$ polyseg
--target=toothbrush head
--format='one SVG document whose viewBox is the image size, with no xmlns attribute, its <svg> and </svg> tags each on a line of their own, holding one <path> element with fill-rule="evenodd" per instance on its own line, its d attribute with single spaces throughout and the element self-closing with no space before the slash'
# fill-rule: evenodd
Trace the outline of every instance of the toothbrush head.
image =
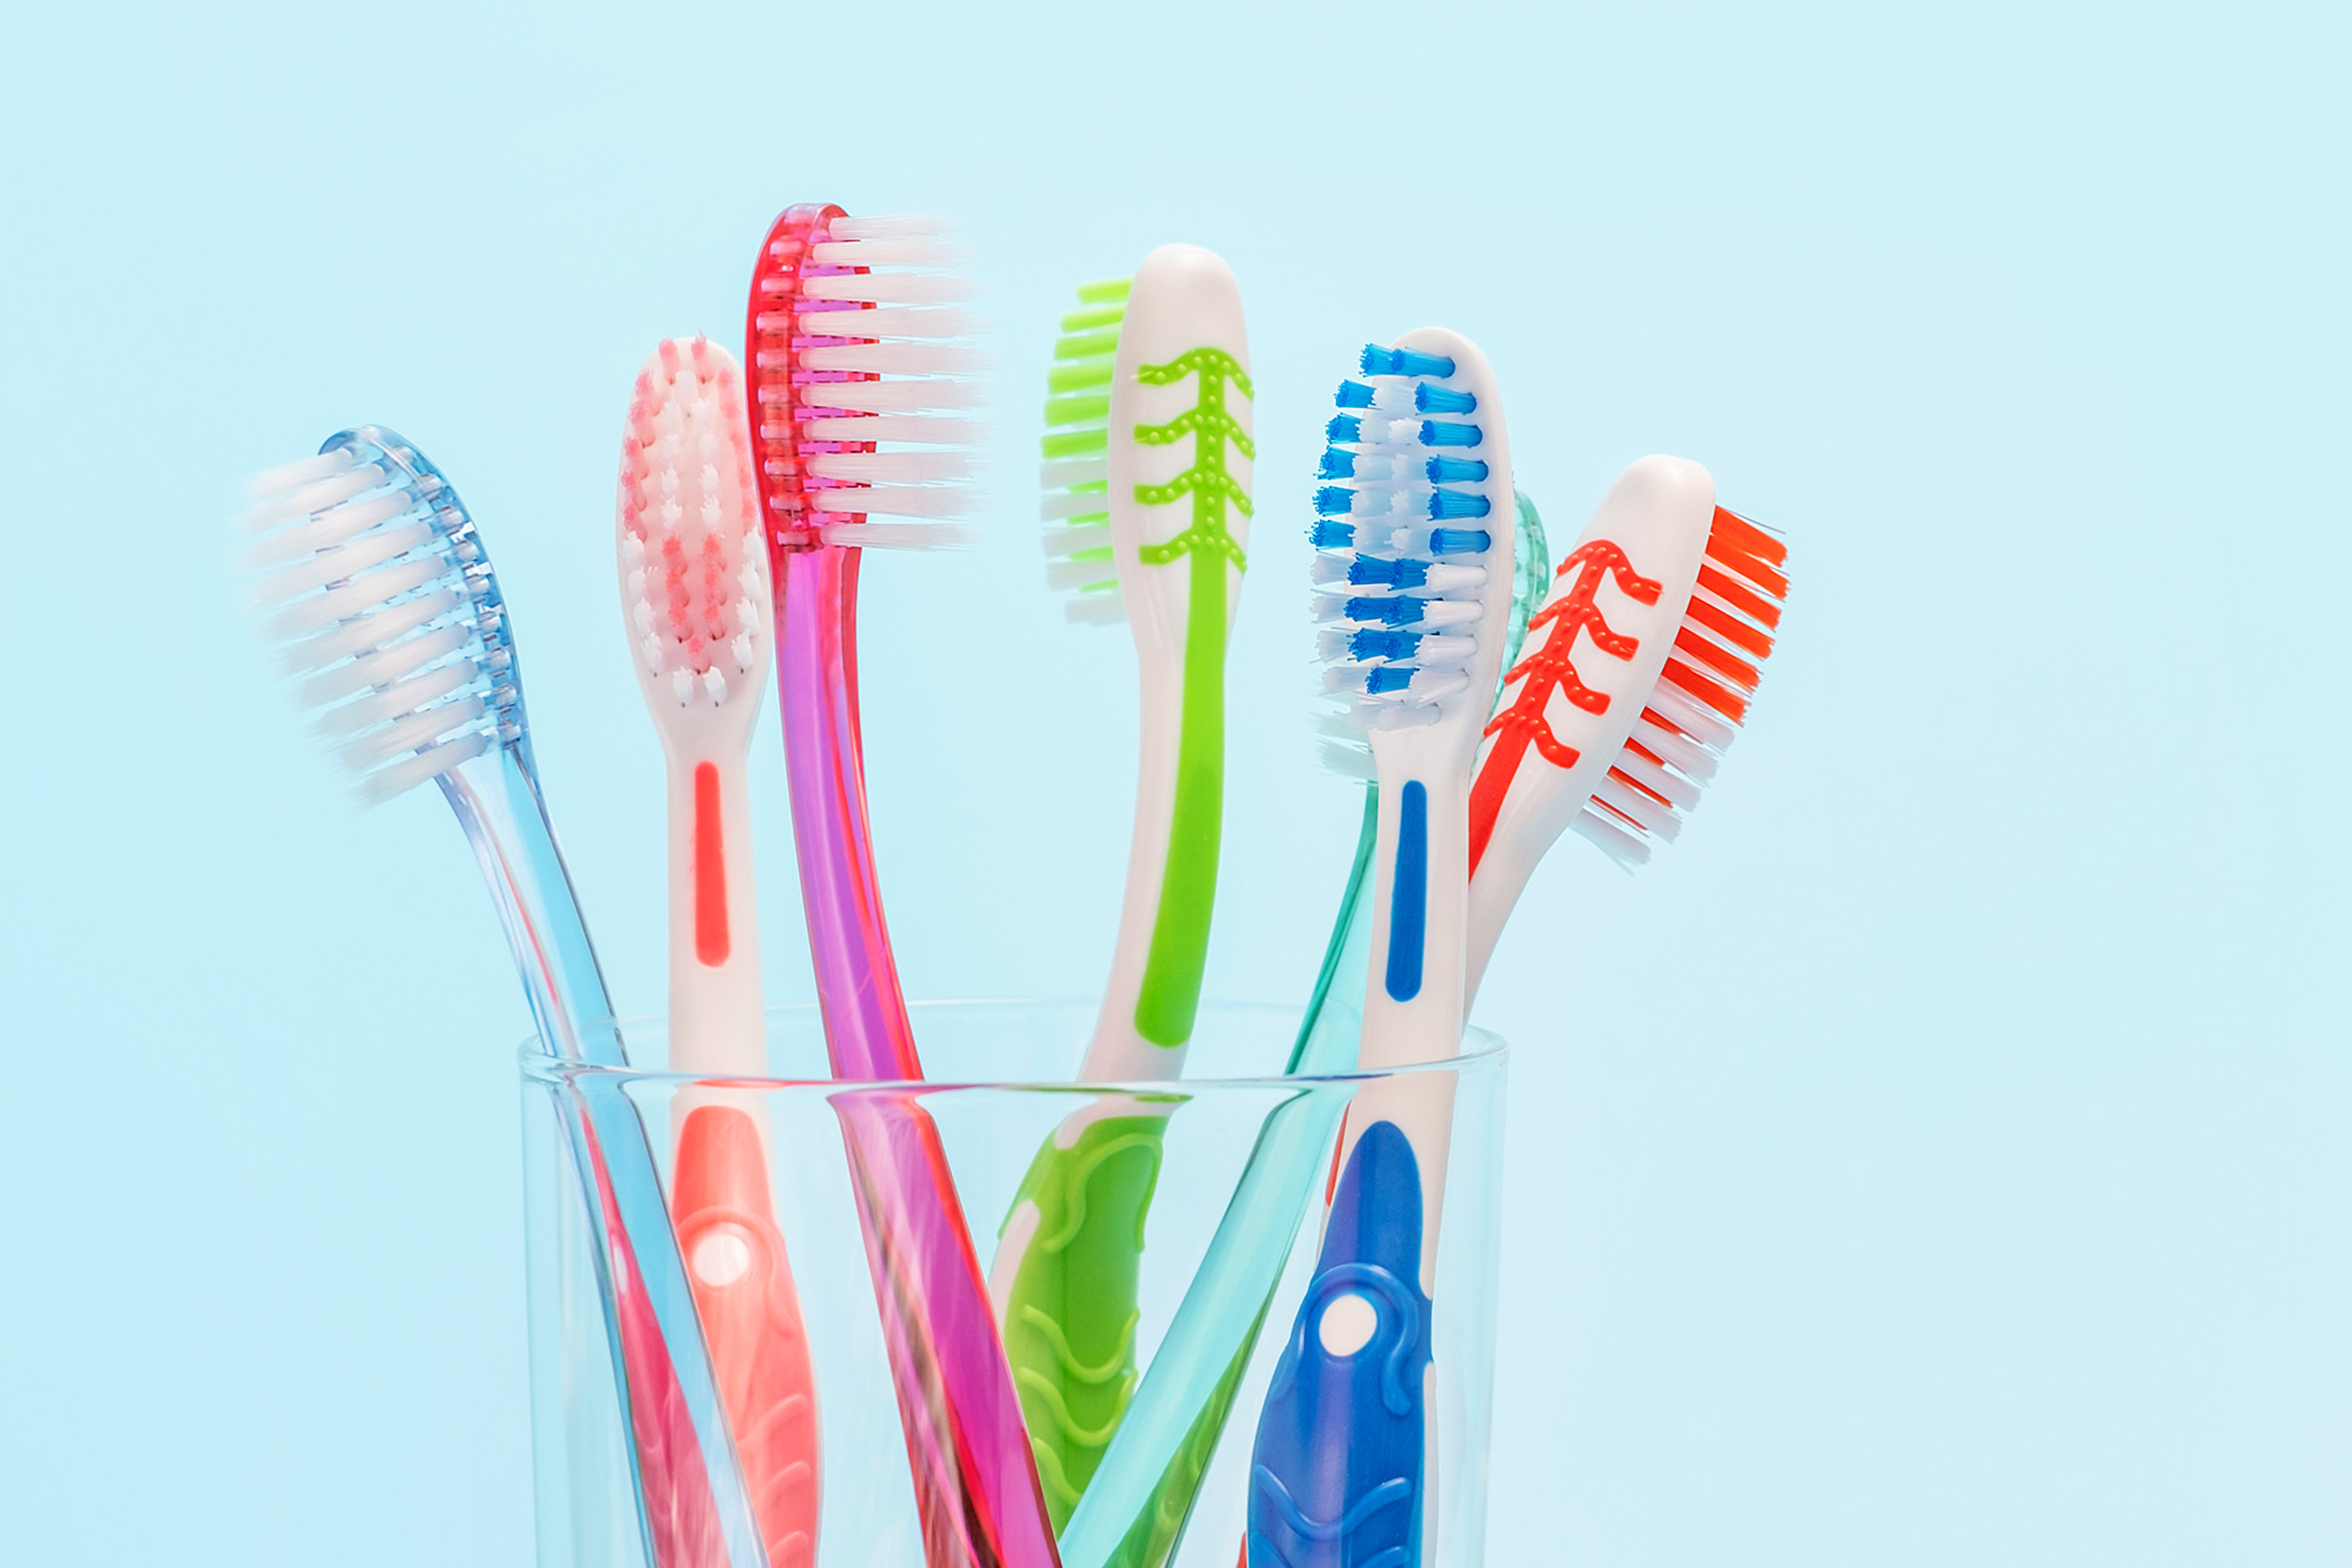
<svg viewBox="0 0 2352 1568">
<path fill-rule="evenodd" d="M 745 735 L 759 705 L 771 653 L 773 610 L 759 529 L 741 372 L 726 350 L 698 338 L 664 341 L 646 359 L 635 383 L 623 444 L 618 491 L 617 547 L 622 606 L 641 687 L 665 734 L 675 715 L 722 715 L 739 720 Z"/>
<path fill-rule="evenodd" d="M 1047 382 L 1041 474 L 1048 588 L 1067 594 L 1063 613 L 1074 624 L 1114 625 L 1125 619 L 1114 559 L 1108 497 L 1108 420 L 1115 358 L 1131 279 L 1084 284 L 1077 291 L 1079 309 L 1062 316 Z"/>
<path fill-rule="evenodd" d="M 1363 736 L 1376 754 L 1392 736 L 1430 731 L 1448 751 L 1472 752 L 1495 692 L 1511 608 L 1517 516 L 1505 431 L 1492 372 L 1476 346 L 1453 332 L 1424 327 L 1387 348 L 1366 346 L 1359 361 L 1360 377 L 1340 384 L 1315 499 L 1313 602 L 1327 693 L 1343 700 L 1348 710 L 1327 733 Z"/>
<path fill-rule="evenodd" d="M 965 531 L 951 521 L 973 511 L 978 424 L 964 413 L 979 404 L 977 322 L 961 304 L 973 295 L 969 281 L 950 269 L 959 257 L 940 219 L 916 216 L 851 218 L 835 205 L 788 208 L 773 224 L 756 263 L 747 312 L 747 360 L 754 394 L 753 441 L 760 514 L 773 549 L 807 549 L 823 546 L 927 548 L 961 543 Z"/>
<path fill-rule="evenodd" d="M 439 470 L 404 438 L 381 426 L 364 425 L 330 436 L 315 457 L 267 470 L 249 483 L 253 505 L 240 521 L 255 538 L 239 563 L 260 574 L 248 596 L 323 735 L 370 801 L 380 801 L 447 772 L 495 745 L 516 746 L 529 767 L 528 729 L 511 630 L 498 582 L 469 514 Z"/>
<path fill-rule="evenodd" d="M 1528 652 L 1507 673 L 1470 798 L 1473 871 L 1491 839 L 1509 836 L 1530 863 L 1563 827 L 1578 832 L 1627 870 L 1646 862 L 1656 842 L 1674 840 L 1745 717 L 1774 641 L 1788 587 L 1785 546 L 1775 534 L 1715 504 L 1712 478 L 1696 463 L 1658 455 L 1637 461 L 1623 472 L 1554 576 L 1547 601 L 1530 621 Z"/>
</svg>

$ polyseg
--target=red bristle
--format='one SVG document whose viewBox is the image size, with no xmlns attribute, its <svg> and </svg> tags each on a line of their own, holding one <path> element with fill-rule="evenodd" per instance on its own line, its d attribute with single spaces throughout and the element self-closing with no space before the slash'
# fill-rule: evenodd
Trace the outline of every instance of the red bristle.
<svg viewBox="0 0 2352 1568">
<path fill-rule="evenodd" d="M 1758 628 L 1724 610 L 1694 595 L 1686 608 L 1686 619 L 1694 621 L 1724 641 L 1752 655 L 1759 660 L 1768 657 L 1772 647 L 1772 639 Z"/>
<path fill-rule="evenodd" d="M 1724 540 L 1711 539 L 1705 554 L 1723 567 L 1743 578 L 1759 589 L 1776 598 L 1785 598 L 1788 585 L 1785 575 L 1759 557 L 1738 547 Z"/>
<path fill-rule="evenodd" d="M 1786 546 L 1745 519 L 1719 506 L 1715 510 L 1709 537 L 1720 536 L 1735 544 L 1737 547 L 1777 567 L 1784 565 L 1787 558 Z"/>
<path fill-rule="evenodd" d="M 1733 723 L 1743 722 L 1748 705 L 1747 702 L 1698 672 L 1679 658 L 1669 658 L 1664 667 L 1661 677 Z"/>
<path fill-rule="evenodd" d="M 1698 584 L 1768 628 L 1777 628 L 1783 611 L 1777 601 L 1757 592 L 1721 570 L 1703 564 L 1698 575 Z"/>
<path fill-rule="evenodd" d="M 1722 677 L 1747 690 L 1753 690 L 1758 680 L 1758 673 L 1754 666 L 1685 626 L 1677 630 L 1675 643 L 1677 648 Z"/>
<path fill-rule="evenodd" d="M 1624 751 L 1640 756 L 1662 768 L 1669 766 L 1663 757 L 1640 742 L 1629 737 L 1625 744 Z"/>
</svg>

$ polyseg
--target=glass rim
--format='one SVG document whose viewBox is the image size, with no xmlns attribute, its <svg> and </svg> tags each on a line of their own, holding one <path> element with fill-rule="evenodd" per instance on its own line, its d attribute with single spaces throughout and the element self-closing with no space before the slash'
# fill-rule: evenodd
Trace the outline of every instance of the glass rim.
<svg viewBox="0 0 2352 1568">
<path fill-rule="evenodd" d="M 1464 1026 L 1463 1049 L 1453 1056 L 1389 1067 L 1317 1074 L 1272 1072 L 1241 1076 L 1098 1081 L 1052 1080 L 855 1080 L 725 1075 L 596 1064 L 553 1054 L 535 1032 L 518 1043 L 516 1053 L 525 1079 L 549 1084 L 596 1081 L 678 1086 L 736 1086 L 750 1090 L 823 1090 L 831 1093 L 893 1091 L 914 1095 L 979 1090 L 1099 1095 L 1112 1093 L 1181 1100 L 1207 1090 L 1277 1090 L 1315 1085 L 1354 1085 L 1383 1079 L 1460 1073 L 1498 1068 L 1507 1061 L 1510 1044 L 1495 1032 L 1471 1024 Z M 1072 996 L 935 998 L 908 1002 L 909 1015 L 989 1009 L 1099 1009 L 1100 997 Z M 1304 1015 L 1304 1006 L 1292 1004 L 1212 999 L 1199 1004 L 1200 1013 Z M 623 1014 L 587 1019 L 584 1023 L 615 1027 L 626 1040 L 634 1030 L 667 1031 L 665 1014 Z M 770 1006 L 763 1012 L 771 1032 L 781 1020 L 818 1020 L 819 1005 L 812 1002 Z"/>
</svg>

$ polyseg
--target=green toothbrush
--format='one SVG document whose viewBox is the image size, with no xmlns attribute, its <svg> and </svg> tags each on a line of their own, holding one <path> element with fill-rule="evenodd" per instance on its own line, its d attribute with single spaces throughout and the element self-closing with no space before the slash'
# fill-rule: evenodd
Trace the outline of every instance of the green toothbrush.
<svg viewBox="0 0 2352 1568">
<path fill-rule="evenodd" d="M 1238 283 L 1221 258 L 1194 245 L 1165 245 L 1149 254 L 1132 282 L 1086 286 L 1056 348 L 1043 445 L 1048 582 L 1073 592 L 1065 612 L 1075 622 L 1129 622 L 1138 658 L 1141 746 L 1137 800 L 1122 915 L 1102 1008 L 1079 1074 L 1082 1083 L 1136 1084 L 1176 1078 L 1194 1027 L 1214 901 L 1222 816 L 1225 648 L 1244 568 L 1249 505 L 1251 386 Z M 1078 1503 L 1136 1389 L 1136 1277 L 1165 1122 L 1180 1095 L 1105 1094 L 1068 1118 L 1038 1152 L 1003 1227 L 991 1279 L 1049 1512 L 1058 1530 Z"/>
</svg>

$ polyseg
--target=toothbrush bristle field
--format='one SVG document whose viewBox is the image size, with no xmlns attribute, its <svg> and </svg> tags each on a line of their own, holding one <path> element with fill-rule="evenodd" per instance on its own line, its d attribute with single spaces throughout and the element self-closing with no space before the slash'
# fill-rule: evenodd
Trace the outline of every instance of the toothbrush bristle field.
<svg viewBox="0 0 2352 1568">
<path fill-rule="evenodd" d="M 666 689 L 679 705 L 724 706 L 732 691 L 747 686 L 754 704 L 764 688 L 768 590 L 754 484 L 741 437 L 744 409 L 741 380 L 731 355 L 699 339 L 664 341 L 637 381 L 628 419 L 621 482 L 621 555 L 628 616 L 647 674 Z"/>
<path fill-rule="evenodd" d="M 979 422 L 971 416 L 981 401 L 977 319 L 965 305 L 974 293 L 944 221 L 927 216 L 850 217 L 839 207 L 803 205 L 778 217 L 761 248 L 747 309 L 748 372 L 755 387 L 754 443 L 760 506 L 774 546 L 804 548 L 818 545 L 926 548 L 961 543 L 963 531 L 950 521 L 972 511 Z"/>
<path fill-rule="evenodd" d="M 363 426 L 334 436 L 315 457 L 273 468 L 253 478 L 244 526 L 257 536 L 239 563 L 261 574 L 248 594 L 267 633 L 282 642 L 281 658 L 316 726 L 369 801 L 384 800 L 524 734 L 521 692 L 501 596 L 479 544 L 471 518 L 439 470 L 401 437 L 378 426 Z"/>
<path fill-rule="evenodd" d="M 1109 418 L 1115 358 L 1131 280 L 1122 279 L 1082 285 L 1076 292 L 1077 309 L 1061 316 L 1048 375 L 1041 440 L 1041 501 L 1048 587 L 1066 595 L 1062 611 L 1073 623 L 1110 625 L 1124 619 L 1114 556 L 1108 490 Z"/>
<path fill-rule="evenodd" d="M 1779 624 L 1787 587 L 1785 546 L 1768 531 L 1719 506 L 1709 519 L 1705 559 L 1661 673 L 1621 748 L 1569 827 L 1627 869 L 1647 862 L 1655 843 L 1673 841 L 1747 715 Z M 1579 633 L 1590 641 L 1581 657 L 1618 657 L 1625 644 L 1594 602 L 1607 581 L 1631 599 L 1654 602 L 1662 585 L 1638 575 L 1613 541 L 1581 543 L 1561 565 L 1559 590 L 1530 621 L 1530 635 L 1544 633 L 1542 645 L 1510 673 L 1519 689 L 1487 727 L 1498 739 L 1494 757 L 1513 767 L 1530 745 L 1556 767 L 1573 767 L 1579 753 L 1557 736 L 1544 715 L 1555 696 L 1588 712 L 1600 696 L 1577 676 Z M 1473 869 L 1501 800 L 1490 791 L 1473 801 Z"/>
</svg>

